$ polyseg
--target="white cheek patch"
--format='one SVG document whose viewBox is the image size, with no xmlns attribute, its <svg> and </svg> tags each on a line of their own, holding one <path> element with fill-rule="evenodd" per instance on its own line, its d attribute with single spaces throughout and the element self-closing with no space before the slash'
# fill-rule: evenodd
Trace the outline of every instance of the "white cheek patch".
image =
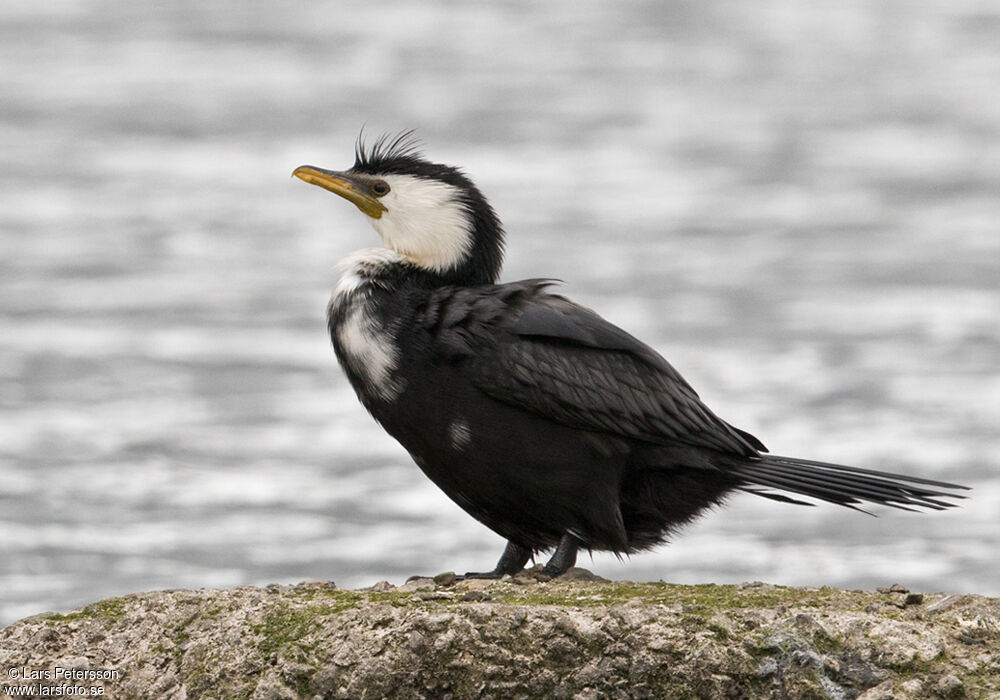
<svg viewBox="0 0 1000 700">
<path fill-rule="evenodd" d="M 459 201 L 459 189 L 443 182 L 399 174 L 382 177 L 392 189 L 381 201 L 388 208 L 379 219 L 368 218 L 387 247 L 411 259 L 424 268 L 444 272 L 455 267 L 468 257 L 473 245 L 470 211 Z"/>
<path fill-rule="evenodd" d="M 365 306 L 361 304 L 354 308 L 337 331 L 337 338 L 347 359 L 365 378 L 383 400 L 390 400 L 396 397 L 401 388 L 392 376 L 398 361 L 397 352 L 388 334 L 380 332 L 373 326 L 372 321 L 366 312 Z"/>
</svg>

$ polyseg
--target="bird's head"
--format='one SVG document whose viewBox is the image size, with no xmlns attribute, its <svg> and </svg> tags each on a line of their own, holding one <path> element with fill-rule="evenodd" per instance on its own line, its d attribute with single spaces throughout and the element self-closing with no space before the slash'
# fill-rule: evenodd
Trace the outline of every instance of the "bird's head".
<svg viewBox="0 0 1000 700">
<path fill-rule="evenodd" d="M 502 264 L 504 235 L 500 222 L 492 208 L 474 184 L 457 168 L 428 161 L 419 153 L 412 131 L 395 136 L 380 137 L 368 148 L 359 136 L 353 166 L 343 171 L 328 170 L 308 165 L 298 167 L 292 174 L 304 181 L 335 193 L 353 203 L 367 218 L 387 247 L 400 254 L 422 269 L 443 278 L 446 282 L 466 285 L 493 283 L 498 279 Z"/>
</svg>

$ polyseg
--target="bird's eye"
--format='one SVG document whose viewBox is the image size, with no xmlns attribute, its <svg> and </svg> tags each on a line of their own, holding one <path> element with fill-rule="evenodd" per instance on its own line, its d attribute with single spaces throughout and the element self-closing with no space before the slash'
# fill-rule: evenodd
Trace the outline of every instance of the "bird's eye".
<svg viewBox="0 0 1000 700">
<path fill-rule="evenodd" d="M 380 180 L 373 183 L 371 187 L 372 191 L 376 196 L 380 197 L 386 195 L 390 190 L 390 186 L 384 181 Z"/>
</svg>

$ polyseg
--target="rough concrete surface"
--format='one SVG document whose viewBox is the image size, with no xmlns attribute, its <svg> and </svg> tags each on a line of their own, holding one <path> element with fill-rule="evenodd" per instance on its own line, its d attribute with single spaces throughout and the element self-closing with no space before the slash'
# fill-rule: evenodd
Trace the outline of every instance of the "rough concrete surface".
<svg viewBox="0 0 1000 700">
<path fill-rule="evenodd" d="M 539 581 L 527 574 L 498 581 L 457 581 L 449 574 L 395 586 L 383 582 L 365 590 L 341 590 L 327 583 L 212 590 L 150 592 L 102 601 L 68 614 L 42 614 L 0 629 L 0 688 L 34 688 L 34 695 L 125 698 L 281 700 L 295 698 L 856 698 L 1000 698 L 1000 600 L 970 595 L 918 594 L 899 586 L 874 592 L 791 588 L 755 583 L 736 586 L 607 582 L 573 569 L 557 581 Z"/>
</svg>

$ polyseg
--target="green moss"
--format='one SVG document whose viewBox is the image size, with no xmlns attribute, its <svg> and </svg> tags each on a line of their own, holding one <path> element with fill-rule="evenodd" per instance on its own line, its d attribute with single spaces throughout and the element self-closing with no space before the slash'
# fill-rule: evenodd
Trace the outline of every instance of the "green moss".
<svg viewBox="0 0 1000 700">
<path fill-rule="evenodd" d="M 813 644 L 817 651 L 824 654 L 830 654 L 838 651 L 842 649 L 843 645 L 842 641 L 819 629 L 813 636 Z"/>
<path fill-rule="evenodd" d="M 175 666 L 179 669 L 185 653 L 183 646 L 191 639 L 191 634 L 187 630 L 188 626 L 196 620 L 199 615 L 199 610 L 190 614 L 179 623 L 164 629 L 165 636 L 173 642 L 173 646 L 171 653 Z"/>
<path fill-rule="evenodd" d="M 276 605 L 265 616 L 262 623 L 251 626 L 252 632 L 262 636 L 256 647 L 266 655 L 282 650 L 289 651 L 310 652 L 315 645 L 302 640 L 321 626 L 323 619 L 336 614 L 353 605 L 343 602 L 338 603 L 319 603 L 293 607 L 284 604 Z M 307 660 L 300 654 L 292 654 L 300 661 Z"/>
<path fill-rule="evenodd" d="M 935 663 L 940 660 L 946 655 L 943 649 L 934 659 L 928 660 L 921 659 L 916 653 L 908 660 L 899 662 L 887 661 L 882 665 L 886 668 L 894 671 L 905 677 L 917 675 L 924 675 L 928 674 L 933 670 Z"/>
<path fill-rule="evenodd" d="M 829 700 L 830 696 L 821 683 L 819 670 L 809 669 L 799 674 L 789 676 L 784 679 L 784 689 L 788 696 L 805 700 Z"/>
<path fill-rule="evenodd" d="M 692 585 L 620 582 L 601 584 L 588 583 L 584 586 L 556 581 L 537 585 L 499 586 L 490 590 L 491 603 L 530 606 L 577 607 L 587 608 L 620 606 L 636 600 L 646 605 L 680 606 L 684 613 L 709 618 L 722 611 L 742 609 L 773 608 L 781 605 L 822 608 L 831 607 L 862 610 L 871 600 L 871 593 L 844 591 L 828 588 L 810 590 L 773 586 L 756 588 L 714 584 Z M 309 587 L 295 590 L 292 595 L 296 601 L 321 602 L 335 606 L 335 613 L 355 607 L 360 603 L 385 604 L 400 608 L 466 605 L 461 599 L 461 588 L 455 589 L 455 597 L 424 600 L 415 597 L 412 591 L 348 591 L 324 587 Z"/>
<path fill-rule="evenodd" d="M 737 609 L 775 607 L 783 604 L 810 607 L 825 607 L 836 601 L 839 607 L 863 609 L 871 594 L 846 592 L 828 588 L 809 590 L 781 587 L 743 588 L 731 585 L 706 584 L 693 586 L 663 583 L 622 583 L 592 584 L 584 588 L 556 583 L 491 591 L 494 601 L 514 604 L 591 607 L 621 605 L 637 599 L 645 604 L 674 606 L 679 605 L 686 611 L 710 616 L 719 611 Z"/>
<path fill-rule="evenodd" d="M 313 681 L 314 671 L 303 669 L 297 669 L 289 680 L 289 684 L 296 692 L 299 697 L 308 697 L 314 695 L 315 691 Z"/>
<path fill-rule="evenodd" d="M 996 691 L 1000 690 L 1000 679 L 987 665 L 976 671 L 964 671 L 956 674 L 962 682 L 962 686 L 950 692 L 950 697 L 984 698 L 996 698 Z"/>
<path fill-rule="evenodd" d="M 261 624 L 252 626 L 252 631 L 262 637 L 256 646 L 265 656 L 291 644 L 299 642 L 302 638 L 314 630 L 316 626 L 315 617 L 308 609 L 281 606 L 268 613 Z"/>
<path fill-rule="evenodd" d="M 712 623 L 706 625 L 707 629 L 711 631 L 715 634 L 716 638 L 721 641 L 725 641 L 729 639 L 730 635 L 728 630 L 720 625 Z"/>
<path fill-rule="evenodd" d="M 412 599 L 412 593 L 406 593 L 391 591 L 385 591 L 381 592 L 370 592 L 366 594 L 367 600 L 373 603 L 377 603 L 388 604 L 394 607 L 413 607 L 416 603 Z M 431 603 L 444 602 L 446 601 L 420 601 L 420 605 Z"/>
<path fill-rule="evenodd" d="M 323 586 L 319 587 L 296 588 L 290 596 L 293 600 L 307 602 L 315 602 L 329 609 L 335 614 L 356 607 L 358 603 L 366 600 L 375 602 L 382 593 L 355 591 L 338 589 L 331 587 Z"/>
<path fill-rule="evenodd" d="M 48 615 L 45 619 L 48 624 L 55 625 L 67 622 L 86 619 L 120 619 L 126 615 L 127 597 L 108 599 L 91 604 L 78 611 L 65 614 L 55 613 Z"/>
<path fill-rule="evenodd" d="M 216 617 L 222 613 L 225 609 L 220 605 L 216 605 L 205 609 L 202 613 L 202 617 Z"/>
</svg>

